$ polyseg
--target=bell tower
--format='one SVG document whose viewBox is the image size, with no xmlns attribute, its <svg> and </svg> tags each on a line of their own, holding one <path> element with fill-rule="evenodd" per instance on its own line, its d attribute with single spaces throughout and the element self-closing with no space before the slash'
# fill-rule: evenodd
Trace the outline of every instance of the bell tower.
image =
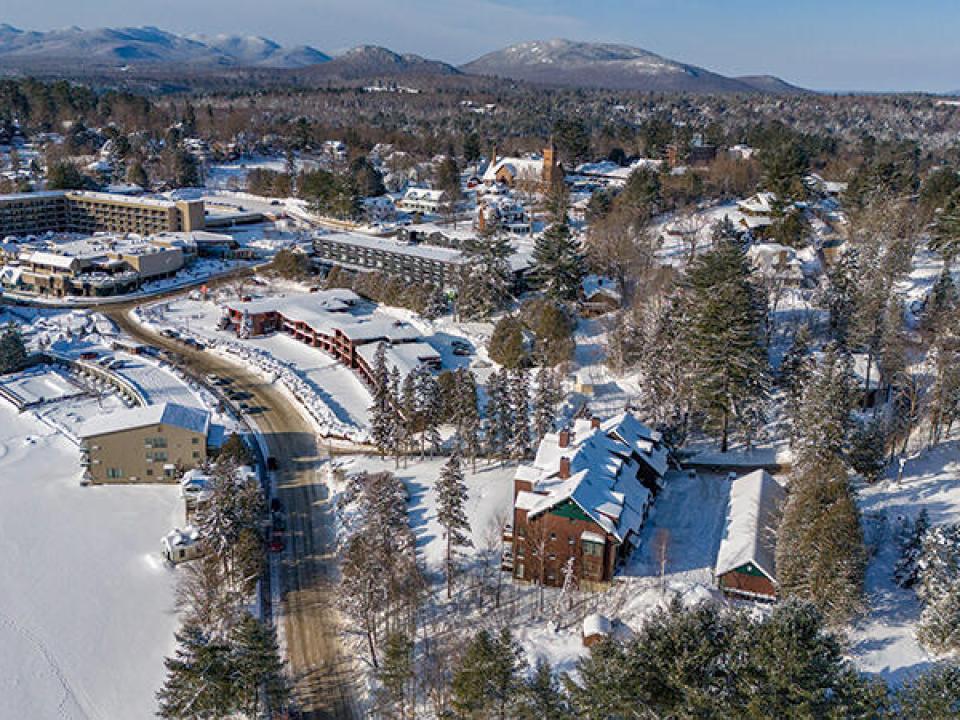
<svg viewBox="0 0 960 720">
<path fill-rule="evenodd" d="M 542 180 L 545 186 L 551 186 L 563 179 L 563 171 L 558 162 L 556 146 L 551 137 L 550 141 L 543 151 L 543 157 Z"/>
</svg>

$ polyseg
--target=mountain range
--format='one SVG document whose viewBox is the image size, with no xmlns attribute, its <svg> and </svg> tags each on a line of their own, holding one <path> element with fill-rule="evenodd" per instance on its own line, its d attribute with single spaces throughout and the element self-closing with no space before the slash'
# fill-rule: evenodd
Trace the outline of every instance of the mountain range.
<svg viewBox="0 0 960 720">
<path fill-rule="evenodd" d="M 129 73 L 145 72 L 208 73 L 227 70 L 270 69 L 289 72 L 298 81 L 362 80 L 383 77 L 410 77 L 476 75 L 556 87 L 584 87 L 653 92 L 734 93 L 796 93 L 804 91 L 772 76 L 729 77 L 627 45 L 580 42 L 561 39 L 521 43 L 480 57 L 459 67 L 411 54 L 400 54 L 379 46 L 363 45 L 333 56 L 307 45 L 285 47 L 264 37 L 233 35 L 180 35 L 152 27 L 83 29 L 75 27 L 45 32 L 26 31 L 4 24 L 0 26 L 0 71 L 75 76 L 120 72 Z"/>
</svg>

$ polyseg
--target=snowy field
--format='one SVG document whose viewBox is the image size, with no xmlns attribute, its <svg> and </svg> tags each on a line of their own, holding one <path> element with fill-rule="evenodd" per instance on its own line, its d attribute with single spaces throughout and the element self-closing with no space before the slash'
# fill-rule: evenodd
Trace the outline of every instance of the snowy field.
<svg viewBox="0 0 960 720">
<path fill-rule="evenodd" d="M 62 718 L 68 720 L 146 719 L 155 716 L 154 694 L 164 677 L 163 658 L 173 650 L 177 618 L 173 611 L 173 574 L 160 563 L 159 539 L 183 520 L 177 487 L 161 486 L 80 487 L 77 450 L 63 437 L 26 414 L 20 415 L 7 403 L 0 403 L 0 542 L 4 550 L 0 562 L 0 718 Z"/>
</svg>

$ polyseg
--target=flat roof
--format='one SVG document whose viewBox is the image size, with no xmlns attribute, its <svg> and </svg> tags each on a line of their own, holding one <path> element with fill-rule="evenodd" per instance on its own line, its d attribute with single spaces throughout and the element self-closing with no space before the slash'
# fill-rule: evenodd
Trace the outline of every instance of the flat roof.
<svg viewBox="0 0 960 720">
<path fill-rule="evenodd" d="M 453 249 L 420 244 L 410 244 L 387 238 L 367 236 L 356 233 L 341 232 L 315 236 L 313 241 L 318 242 L 323 241 L 397 254 L 432 260 L 448 264 L 464 264 L 466 259 L 460 251 Z"/>
</svg>

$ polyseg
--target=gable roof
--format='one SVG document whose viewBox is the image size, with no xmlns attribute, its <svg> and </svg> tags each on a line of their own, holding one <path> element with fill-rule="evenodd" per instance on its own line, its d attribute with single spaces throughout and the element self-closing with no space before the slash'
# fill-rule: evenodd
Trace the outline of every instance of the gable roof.
<svg viewBox="0 0 960 720">
<path fill-rule="evenodd" d="M 638 478 L 640 460 L 649 466 L 661 477 L 667 470 L 669 451 L 661 442 L 660 434 L 651 430 L 629 413 L 623 413 L 594 428 L 589 421 L 578 421 L 570 434 L 568 446 L 560 447 L 561 433 L 548 433 L 539 444 L 534 463 L 518 467 L 516 478 L 533 484 L 534 493 L 521 493 L 517 500 L 519 509 L 527 509 L 531 518 L 549 511 L 568 501 L 575 504 L 602 529 L 620 542 L 639 531 L 653 494 Z M 569 459 L 570 476 L 565 479 L 560 477 L 561 458 Z"/>
<path fill-rule="evenodd" d="M 776 584 L 775 545 L 775 535 L 780 519 L 781 508 L 786 498 L 786 490 L 765 470 L 757 470 L 732 481 L 724 534 L 719 549 L 715 571 L 717 577 L 751 563 Z"/>
<path fill-rule="evenodd" d="M 210 415 L 208 411 L 172 403 L 166 403 L 158 405 L 149 405 L 128 410 L 122 410 L 88 420 L 80 426 L 77 435 L 81 438 L 88 438 L 155 425 L 168 425 L 205 435 L 209 429 Z"/>
</svg>

